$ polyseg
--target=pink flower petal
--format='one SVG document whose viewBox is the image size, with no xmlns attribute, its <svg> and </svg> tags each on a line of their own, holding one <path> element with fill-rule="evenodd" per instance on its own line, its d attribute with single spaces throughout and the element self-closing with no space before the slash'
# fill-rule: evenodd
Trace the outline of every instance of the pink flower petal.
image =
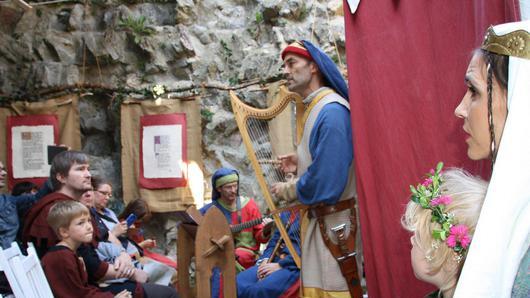
<svg viewBox="0 0 530 298">
<path fill-rule="evenodd" d="M 447 239 L 446 242 L 449 247 L 454 248 L 456 245 L 456 237 L 454 235 L 450 235 Z"/>
<path fill-rule="evenodd" d="M 427 187 L 428 186 L 433 182 L 431 178 L 426 178 L 422 183 L 422 185 Z"/>
</svg>

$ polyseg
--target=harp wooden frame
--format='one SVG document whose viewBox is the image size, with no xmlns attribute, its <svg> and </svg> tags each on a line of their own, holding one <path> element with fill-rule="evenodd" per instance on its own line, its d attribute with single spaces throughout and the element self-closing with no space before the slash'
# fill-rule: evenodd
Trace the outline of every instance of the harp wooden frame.
<svg viewBox="0 0 530 298">
<path fill-rule="evenodd" d="M 234 91 L 230 91 L 231 102 L 235 118 L 248 154 L 252 166 L 256 174 L 257 180 L 265 200 L 268 206 L 271 211 L 278 209 L 273 200 L 267 183 L 264 178 L 264 174 L 253 147 L 248 129 L 246 123 L 249 118 L 264 120 L 269 120 L 277 116 L 289 105 L 292 100 L 296 105 L 296 130 L 297 142 L 299 144 L 303 129 L 303 112 L 305 107 L 299 95 L 288 91 L 283 85 L 279 90 L 279 99 L 271 106 L 265 109 L 261 109 L 250 106 L 240 100 Z M 296 264 L 300 269 L 301 265 L 300 256 L 294 248 L 286 230 L 281 221 L 279 213 L 273 215 L 273 219 L 280 233 L 281 237 L 284 241 Z"/>
</svg>

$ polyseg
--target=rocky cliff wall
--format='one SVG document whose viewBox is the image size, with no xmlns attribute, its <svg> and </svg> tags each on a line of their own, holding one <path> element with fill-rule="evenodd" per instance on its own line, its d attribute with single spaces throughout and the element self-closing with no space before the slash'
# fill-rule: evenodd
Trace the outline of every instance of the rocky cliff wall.
<svg viewBox="0 0 530 298">
<path fill-rule="evenodd" d="M 115 195 L 111 206 L 118 211 L 122 208 L 120 159 L 119 118 L 119 100 L 127 96 L 150 99 L 152 87 L 160 84 L 173 91 L 169 95 L 178 97 L 200 95 L 202 122 L 203 157 L 207 177 L 219 166 L 229 166 L 239 169 L 242 174 L 241 192 L 252 197 L 259 194 L 231 109 L 227 91 L 215 88 L 201 88 L 201 84 L 212 86 L 236 86 L 251 81 L 270 82 L 281 78 L 281 62 L 279 58 L 281 48 L 295 39 L 309 39 L 321 46 L 334 60 L 344 62 L 344 26 L 342 1 L 265 0 L 156 0 L 149 2 L 130 0 L 85 0 L 87 1 L 41 2 L 33 3 L 33 9 L 25 11 L 8 0 L 0 3 L 0 99 L 3 104 L 11 100 L 42 100 L 58 92 L 79 92 L 83 95 L 80 104 L 83 150 L 91 155 L 92 167 L 95 171 L 110 178 L 114 183 Z M 155 236 L 161 249 L 174 256 L 175 223 L 170 214 L 158 215 L 147 227 L 147 234 Z M 240 91 L 255 104 L 262 104 L 266 92 L 245 92 L 258 89 L 261 85 L 252 85 Z"/>
</svg>

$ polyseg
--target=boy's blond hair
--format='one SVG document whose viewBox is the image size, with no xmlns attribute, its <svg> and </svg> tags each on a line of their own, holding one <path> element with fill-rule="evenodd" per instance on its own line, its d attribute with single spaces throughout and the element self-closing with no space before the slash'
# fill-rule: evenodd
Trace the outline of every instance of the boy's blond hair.
<svg viewBox="0 0 530 298">
<path fill-rule="evenodd" d="M 71 200 L 61 201 L 54 204 L 51 208 L 48 214 L 47 221 L 58 237 L 61 239 L 61 236 L 59 232 L 59 228 L 68 228 L 71 223 L 74 219 L 83 215 L 90 215 L 88 208 L 79 202 Z"/>
</svg>

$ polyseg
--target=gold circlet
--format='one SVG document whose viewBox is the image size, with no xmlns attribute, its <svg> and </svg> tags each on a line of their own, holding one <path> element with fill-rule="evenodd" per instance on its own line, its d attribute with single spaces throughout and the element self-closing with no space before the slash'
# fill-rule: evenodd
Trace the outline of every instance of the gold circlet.
<svg viewBox="0 0 530 298">
<path fill-rule="evenodd" d="M 497 35 L 494 31 L 493 26 L 490 26 L 487 31 L 484 41 L 481 47 L 482 49 L 498 54 L 517 57 L 526 59 L 530 59 L 530 33 L 524 30 L 517 30 L 504 35 Z"/>
</svg>

